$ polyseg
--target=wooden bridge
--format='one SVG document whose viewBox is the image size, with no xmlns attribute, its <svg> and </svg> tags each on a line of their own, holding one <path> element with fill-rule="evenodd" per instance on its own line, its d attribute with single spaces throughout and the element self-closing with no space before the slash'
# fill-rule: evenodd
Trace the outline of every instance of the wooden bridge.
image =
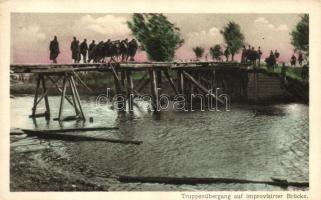
<svg viewBox="0 0 321 200">
<path fill-rule="evenodd" d="M 62 121 L 67 119 L 75 119 L 86 120 L 85 116 L 81 103 L 75 80 L 77 78 L 86 88 L 86 84 L 79 78 L 78 72 L 91 71 L 98 71 L 108 73 L 112 73 L 114 79 L 114 83 L 116 94 L 121 94 L 127 96 L 128 106 L 133 106 L 132 98 L 128 98 L 130 94 L 138 94 L 149 82 L 151 87 L 152 105 L 154 108 L 159 102 L 159 96 L 157 88 L 162 88 L 162 77 L 165 77 L 171 87 L 176 94 L 188 95 L 194 91 L 199 91 L 206 94 L 210 90 L 215 88 L 216 74 L 219 71 L 245 71 L 254 69 L 250 64 L 245 64 L 229 62 L 132 62 L 122 63 L 110 62 L 108 63 L 95 63 L 73 64 L 11 64 L 10 69 L 13 73 L 30 73 L 37 74 L 37 81 L 31 118 L 44 117 L 48 120 L 50 119 L 50 108 L 48 98 L 48 91 L 47 84 L 52 84 L 57 90 L 61 96 L 57 120 Z M 62 114 L 65 100 L 71 104 L 75 111 L 75 116 L 64 118 Z M 144 74 L 134 87 L 132 75 L 134 71 L 139 71 Z M 36 113 L 37 107 L 43 99 L 45 103 L 45 113 Z M 210 94 L 213 98 L 222 103 L 225 103 L 214 94 Z M 71 98 L 66 94 L 68 85 L 71 91 Z M 119 103 L 117 108 L 124 108 L 124 105 Z M 176 76 L 176 85 L 173 76 Z M 40 94 L 40 88 L 42 88 L 42 94 Z"/>
</svg>

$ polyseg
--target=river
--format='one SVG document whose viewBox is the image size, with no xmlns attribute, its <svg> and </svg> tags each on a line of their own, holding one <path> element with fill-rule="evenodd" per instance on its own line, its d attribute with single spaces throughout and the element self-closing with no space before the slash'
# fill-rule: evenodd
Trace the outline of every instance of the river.
<svg viewBox="0 0 321 200">
<path fill-rule="evenodd" d="M 118 190 L 123 191 L 198 190 L 285 190 L 283 188 L 261 184 L 215 184 L 177 185 L 138 183 L 120 183 L 113 177 L 117 175 L 144 176 L 199 177 L 212 177 L 270 181 L 272 177 L 281 177 L 291 181 L 309 181 L 309 126 L 308 105 L 296 103 L 259 106 L 257 108 L 265 111 L 254 115 L 254 105 L 235 104 L 231 103 L 230 111 L 201 111 L 196 109 L 192 112 L 176 111 L 172 110 L 163 112 L 156 116 L 144 108 L 148 103 L 142 102 L 141 109 L 135 109 L 134 113 L 119 114 L 108 105 L 96 105 L 94 97 L 87 97 L 82 100 L 84 112 L 87 118 L 93 117 L 93 124 L 88 119 L 85 123 L 72 121 L 61 124 L 52 120 L 48 123 L 40 117 L 35 121 L 27 117 L 31 112 L 33 101 L 33 96 L 22 96 L 11 99 L 11 128 L 48 129 L 79 127 L 118 126 L 119 130 L 77 133 L 73 134 L 104 138 L 104 137 L 143 141 L 142 145 L 134 145 L 87 141 L 74 142 L 59 140 L 41 140 L 34 138 L 19 136 L 11 136 L 11 152 L 32 155 L 36 162 L 40 163 L 38 167 L 44 166 L 68 176 L 83 177 L 86 181 L 102 185 L 107 184 L 110 191 Z M 52 112 L 52 118 L 57 116 L 58 107 L 60 98 L 58 96 L 49 98 Z M 64 116 L 71 115 L 74 110 L 65 103 Z M 290 187 L 286 190 L 302 190 L 302 188 Z"/>
</svg>

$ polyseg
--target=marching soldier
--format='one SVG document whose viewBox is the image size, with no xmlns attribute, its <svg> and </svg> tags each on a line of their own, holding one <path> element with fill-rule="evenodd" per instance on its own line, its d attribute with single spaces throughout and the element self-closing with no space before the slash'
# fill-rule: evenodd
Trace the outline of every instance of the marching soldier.
<svg viewBox="0 0 321 200">
<path fill-rule="evenodd" d="M 245 46 L 243 46 L 241 57 L 241 63 L 245 63 L 247 58 L 247 51 Z"/>
<path fill-rule="evenodd" d="M 297 60 L 294 54 L 293 54 L 290 60 L 291 66 L 295 66 L 296 64 L 296 60 Z"/>
<path fill-rule="evenodd" d="M 278 64 L 278 59 L 280 56 L 280 54 L 276 49 L 274 53 L 275 58 L 275 62 L 277 66 Z"/>
<path fill-rule="evenodd" d="M 77 42 L 76 37 L 73 37 L 73 41 L 71 43 L 71 47 L 70 47 L 72 54 L 72 59 L 74 63 L 77 63 L 78 61 L 78 51 L 77 53 L 78 46 Z"/>
<path fill-rule="evenodd" d="M 80 52 L 83 58 L 83 62 L 86 63 L 87 52 L 88 50 L 87 40 L 85 38 L 84 40 L 80 45 Z"/>
<path fill-rule="evenodd" d="M 60 52 L 59 48 L 59 44 L 57 40 L 57 38 L 55 35 L 54 38 L 50 43 L 50 48 L 49 46 L 50 54 L 50 60 L 54 61 L 53 62 L 53 63 L 57 63 L 57 60 L 56 60 Z"/>
<path fill-rule="evenodd" d="M 134 61 L 134 57 L 138 48 L 138 45 L 136 40 L 134 39 L 132 39 L 128 44 L 128 56 L 130 57 L 130 61 Z"/>
<path fill-rule="evenodd" d="M 92 42 L 89 46 L 88 53 L 88 64 L 93 58 L 93 53 L 92 53 L 95 46 L 96 46 L 95 41 L 96 40 L 92 40 Z"/>
<path fill-rule="evenodd" d="M 226 58 L 226 62 L 228 62 L 229 56 L 230 54 L 229 47 L 226 47 L 225 52 L 224 50 L 224 55 Z"/>
<path fill-rule="evenodd" d="M 303 55 L 301 51 L 300 50 L 298 57 L 298 62 L 301 67 L 302 65 L 302 63 L 304 59 L 303 60 Z"/>
<path fill-rule="evenodd" d="M 262 57 L 262 52 L 260 48 L 260 45 L 258 48 L 258 65 L 260 65 L 261 55 Z"/>
</svg>

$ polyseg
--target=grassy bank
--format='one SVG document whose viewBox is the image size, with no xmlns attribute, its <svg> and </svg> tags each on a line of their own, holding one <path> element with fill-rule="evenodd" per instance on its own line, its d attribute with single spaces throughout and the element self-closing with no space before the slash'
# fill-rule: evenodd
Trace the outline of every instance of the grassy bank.
<svg viewBox="0 0 321 200">
<path fill-rule="evenodd" d="M 301 76 L 302 71 L 302 67 L 294 67 L 286 66 L 286 76 L 292 79 L 303 82 L 304 81 Z M 281 72 L 282 66 L 276 66 L 272 69 L 268 69 L 268 68 L 265 64 L 261 64 L 259 68 L 260 69 L 266 70 L 266 72 L 273 73 L 281 75 Z"/>
</svg>

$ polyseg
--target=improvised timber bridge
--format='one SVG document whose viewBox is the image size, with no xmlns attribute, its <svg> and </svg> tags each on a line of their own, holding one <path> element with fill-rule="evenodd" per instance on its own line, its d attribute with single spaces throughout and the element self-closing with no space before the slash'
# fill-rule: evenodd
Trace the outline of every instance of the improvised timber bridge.
<svg viewBox="0 0 321 200">
<path fill-rule="evenodd" d="M 150 82 L 152 100 L 151 104 L 155 108 L 159 102 L 159 96 L 157 88 L 161 88 L 162 84 L 162 73 L 175 93 L 176 94 L 188 95 L 194 91 L 200 91 L 203 93 L 208 93 L 208 91 L 215 88 L 215 77 L 216 71 L 221 70 L 225 71 L 234 70 L 252 70 L 254 67 L 249 64 L 230 62 L 206 62 L 197 61 L 193 62 L 125 62 L 119 63 L 115 62 L 103 63 L 60 64 L 11 64 L 10 67 L 11 72 L 16 74 L 23 73 L 30 73 L 37 74 L 37 81 L 31 118 L 44 117 L 48 120 L 50 119 L 50 108 L 48 98 L 48 90 L 47 86 L 48 80 L 57 90 L 61 96 L 58 117 L 54 119 L 61 121 L 69 119 L 86 120 L 75 80 L 77 77 L 82 85 L 86 86 L 79 77 L 78 72 L 100 71 L 101 72 L 112 73 L 114 80 L 114 84 L 117 98 L 118 94 L 127 95 L 128 105 L 133 106 L 132 98 L 128 98 L 130 94 L 139 94 L 140 90 L 146 86 Z M 75 111 L 75 116 L 63 118 L 62 114 L 65 100 L 67 100 L 73 107 Z M 137 71 L 145 73 L 134 88 L 132 73 Z M 43 99 L 45 102 L 45 113 L 36 113 L 37 106 Z M 214 94 L 210 94 L 213 98 L 222 103 L 225 103 Z M 71 91 L 71 98 L 66 95 L 68 84 Z M 176 73 L 176 85 L 172 77 Z M 118 108 L 125 108 L 124 105 L 118 104 Z M 62 80 L 62 84 L 58 85 L 60 80 Z M 42 94 L 39 93 L 42 86 Z M 133 108 L 129 107 L 130 111 Z"/>
</svg>

